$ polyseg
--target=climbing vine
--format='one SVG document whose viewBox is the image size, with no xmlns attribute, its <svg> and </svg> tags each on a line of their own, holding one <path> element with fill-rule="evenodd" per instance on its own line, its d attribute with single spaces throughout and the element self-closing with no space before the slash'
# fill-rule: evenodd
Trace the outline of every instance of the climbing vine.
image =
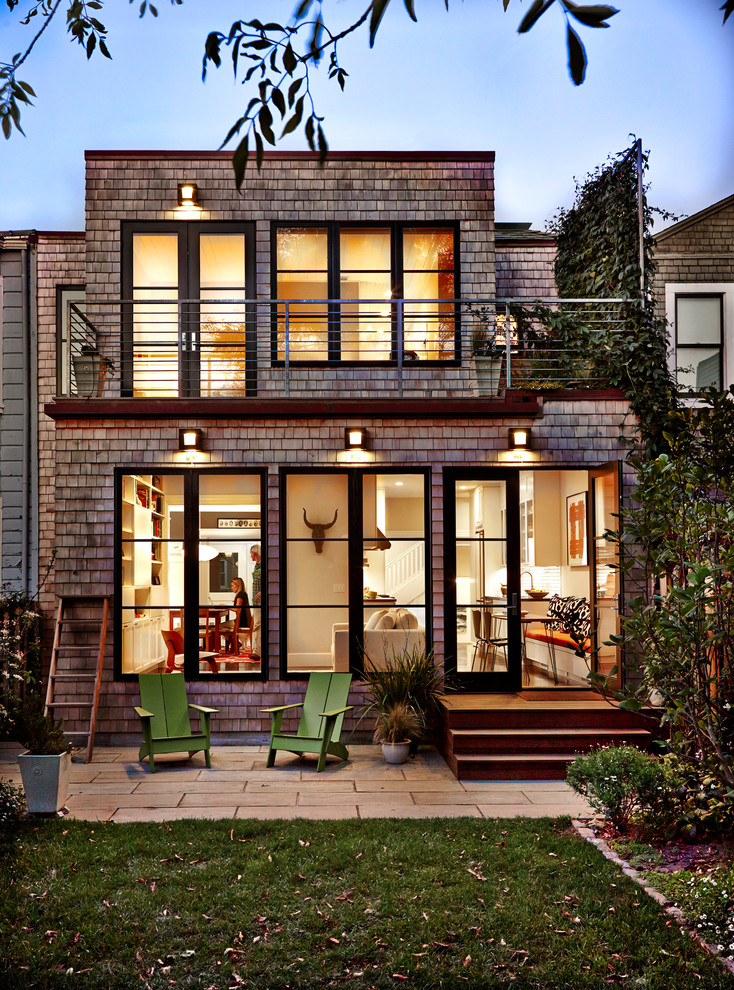
<svg viewBox="0 0 734 990">
<path fill-rule="evenodd" d="M 667 341 L 665 321 L 655 317 L 652 302 L 652 286 L 655 270 L 651 230 L 655 214 L 671 220 L 671 214 L 651 208 L 643 191 L 642 209 L 644 256 L 644 279 L 641 287 L 639 252 L 638 169 L 647 170 L 648 154 L 642 152 L 639 164 L 636 144 L 611 157 L 581 182 L 576 182 L 575 200 L 570 209 L 560 209 L 549 225 L 557 240 L 555 276 L 559 296 L 563 298 L 628 299 L 630 304 L 622 307 L 623 329 L 612 328 L 612 317 L 618 325 L 619 307 L 609 305 L 609 329 L 595 334 L 590 356 L 594 377 L 608 385 L 623 390 L 639 423 L 639 439 L 651 456 L 667 444 L 662 435 L 662 421 L 666 413 L 676 407 L 675 386 L 666 364 Z M 562 309 L 552 317 L 557 325 L 565 323 Z M 598 319 L 599 307 L 597 302 L 593 308 Z"/>
</svg>

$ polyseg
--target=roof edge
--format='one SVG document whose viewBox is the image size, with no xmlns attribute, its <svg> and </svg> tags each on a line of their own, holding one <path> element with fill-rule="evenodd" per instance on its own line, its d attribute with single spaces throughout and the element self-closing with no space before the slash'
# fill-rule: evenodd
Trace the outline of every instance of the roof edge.
<svg viewBox="0 0 734 990">
<path fill-rule="evenodd" d="M 683 231 L 704 219 L 717 213 L 731 205 L 734 205 L 734 193 L 696 213 L 666 228 L 658 234 L 653 236 L 656 244 L 661 240 L 665 240 Z"/>
<path fill-rule="evenodd" d="M 495 151 L 487 151 L 329 151 L 326 165 L 330 160 L 337 161 L 422 161 L 495 162 Z M 233 152 L 227 151 L 163 150 L 86 150 L 85 161 L 124 159 L 148 160 L 162 158 L 173 160 L 196 158 L 203 160 L 226 160 L 232 158 Z M 318 162 L 319 156 L 310 151 L 265 151 L 264 156 L 265 161 L 293 160 Z"/>
</svg>

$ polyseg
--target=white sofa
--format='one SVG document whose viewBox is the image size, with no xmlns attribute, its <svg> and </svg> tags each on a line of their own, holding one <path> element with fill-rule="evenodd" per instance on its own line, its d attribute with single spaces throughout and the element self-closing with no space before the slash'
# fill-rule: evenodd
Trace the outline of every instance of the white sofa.
<svg viewBox="0 0 734 990">
<path fill-rule="evenodd" d="M 384 667 L 394 654 L 416 649 L 424 650 L 426 641 L 424 628 L 420 626 L 416 615 L 406 608 L 377 609 L 368 619 L 364 629 L 364 651 L 376 668 Z M 349 670 L 349 628 L 347 623 L 335 623 L 332 627 L 332 647 L 333 669 L 338 672 L 345 672 Z"/>
</svg>

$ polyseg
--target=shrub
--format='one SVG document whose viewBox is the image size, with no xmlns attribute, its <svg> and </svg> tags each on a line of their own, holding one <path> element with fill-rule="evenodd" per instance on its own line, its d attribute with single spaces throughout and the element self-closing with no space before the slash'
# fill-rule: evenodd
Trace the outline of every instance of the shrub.
<svg viewBox="0 0 734 990">
<path fill-rule="evenodd" d="M 627 829 L 634 815 L 658 802 L 666 786 L 665 770 L 661 761 L 655 757 L 628 746 L 600 748 L 586 755 L 577 757 L 568 769 L 567 782 L 616 828 L 622 832 Z"/>
<path fill-rule="evenodd" d="M 6 831 L 19 822 L 25 813 L 26 805 L 23 790 L 10 781 L 0 780 L 0 831 Z"/>
<path fill-rule="evenodd" d="M 731 792 L 726 791 L 715 776 L 704 771 L 700 767 L 686 763 L 676 754 L 669 754 L 662 759 L 665 783 L 662 789 L 648 807 L 643 807 L 639 815 L 641 826 L 656 836 L 668 839 L 679 837 L 690 839 L 706 837 L 725 837 L 734 834 L 734 804 Z"/>
</svg>

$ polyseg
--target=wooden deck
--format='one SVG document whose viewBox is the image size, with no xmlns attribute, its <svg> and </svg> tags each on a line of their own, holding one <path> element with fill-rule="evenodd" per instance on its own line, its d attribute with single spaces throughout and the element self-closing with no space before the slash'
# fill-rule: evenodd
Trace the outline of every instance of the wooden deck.
<svg viewBox="0 0 734 990">
<path fill-rule="evenodd" d="M 602 745 L 627 744 L 648 750 L 654 741 L 655 716 L 652 710 L 646 715 L 623 711 L 611 705 L 592 692 L 554 690 L 519 694 L 451 694 L 442 699 L 443 723 L 438 747 L 459 780 L 524 780 L 565 779 L 567 766 L 579 754 Z"/>
</svg>

